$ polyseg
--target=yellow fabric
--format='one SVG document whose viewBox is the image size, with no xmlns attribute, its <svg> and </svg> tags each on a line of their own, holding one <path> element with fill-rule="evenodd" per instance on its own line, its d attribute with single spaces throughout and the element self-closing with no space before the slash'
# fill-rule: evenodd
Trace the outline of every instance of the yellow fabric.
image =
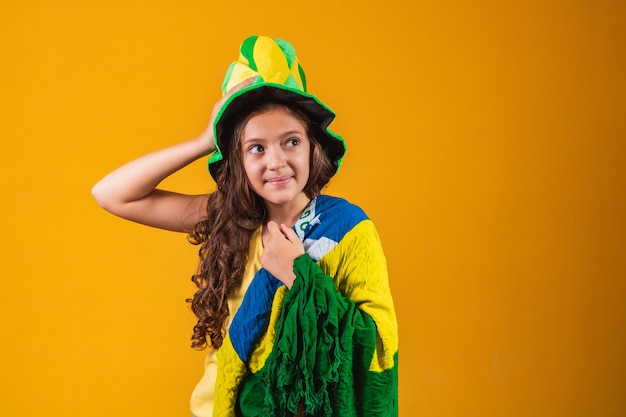
<svg viewBox="0 0 626 417">
<path fill-rule="evenodd" d="M 294 59 L 291 66 L 290 73 L 293 78 L 303 90 L 306 90 L 300 71 L 300 66 L 299 62 L 297 58 L 294 58 Z"/>
<path fill-rule="evenodd" d="M 205 361 L 205 367 L 204 374 L 196 386 L 191 396 L 190 403 L 192 413 L 197 417 L 211 417 L 214 415 L 213 410 L 217 376 L 218 358 L 217 350 L 209 348 Z M 228 300 L 230 315 L 226 327 L 228 328 L 232 319 L 241 305 L 244 296 L 256 272 L 261 268 L 260 257 L 262 253 L 262 248 L 261 229 L 259 228 L 253 235 L 251 239 L 248 260 L 240 288 L 230 296 Z M 220 351 L 227 351 L 229 345 L 232 352 L 232 344 L 227 336 Z M 220 416 L 220 413 L 216 412 L 214 416 Z"/>
<path fill-rule="evenodd" d="M 239 357 L 232 344 L 231 340 L 227 335 L 223 344 L 217 353 L 217 358 L 221 368 L 222 368 L 215 380 L 213 408 L 213 412 L 215 416 L 235 415 L 235 412 L 233 408 L 236 403 L 236 392 L 228 389 L 233 386 L 238 386 L 246 373 L 246 366 Z"/>
<path fill-rule="evenodd" d="M 240 63 L 236 63 L 233 67 L 231 74 L 226 87 L 226 92 L 238 84 L 250 78 L 259 75 L 248 66 L 244 64 Z"/>
<path fill-rule="evenodd" d="M 253 52 L 253 58 L 257 68 L 257 71 L 264 81 L 282 84 L 286 81 L 290 71 L 287 59 L 278 44 L 271 38 L 263 36 L 259 36 L 256 41 Z"/>
<path fill-rule="evenodd" d="M 386 262 L 383 252 L 379 250 L 380 242 L 378 234 L 372 220 L 363 220 L 347 233 L 336 246 L 319 261 L 319 265 L 324 273 L 332 277 L 338 289 L 354 301 L 358 307 L 372 317 L 377 324 L 377 348 L 370 365 L 370 371 L 379 371 L 390 369 L 394 366 L 394 356 L 398 349 L 398 338 L 397 321 L 389 286 Z M 347 256 L 364 257 L 363 251 L 366 252 L 368 262 L 352 262 L 344 258 Z M 360 248 L 361 253 L 355 253 L 349 248 Z M 372 248 L 364 247 L 364 242 L 371 242 Z M 368 239 L 361 238 L 369 235 Z"/>
<path fill-rule="evenodd" d="M 273 348 L 275 339 L 276 325 L 280 316 L 284 298 L 287 288 L 282 285 L 277 291 L 274 297 L 268 327 L 268 331 L 264 333 L 251 356 L 249 362 L 250 370 L 255 373 L 259 371 L 263 367 Z"/>
</svg>

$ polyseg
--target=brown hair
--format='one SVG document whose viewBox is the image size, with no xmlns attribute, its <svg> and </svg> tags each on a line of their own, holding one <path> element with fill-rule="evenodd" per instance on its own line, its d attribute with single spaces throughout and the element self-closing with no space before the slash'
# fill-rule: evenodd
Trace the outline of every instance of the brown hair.
<svg viewBox="0 0 626 417">
<path fill-rule="evenodd" d="M 241 143 L 245 126 L 253 116 L 278 108 L 285 109 L 302 122 L 305 127 L 311 143 L 310 170 L 308 181 L 303 191 L 311 199 L 318 195 L 331 178 L 335 171 L 329 157 L 315 138 L 318 127 L 299 109 L 287 103 L 269 102 L 261 102 L 248 107 L 247 111 L 241 112 L 228 141 L 228 156 L 222 163 L 216 176 L 217 190 L 208 197 L 206 218 L 198 223 L 189 235 L 189 242 L 200 246 L 199 253 L 200 259 L 198 269 L 192 280 L 198 289 L 193 298 L 187 300 L 198 320 L 193 329 L 192 348 L 203 349 L 209 345 L 217 349 L 222 345 L 225 322 L 229 315 L 228 296 L 240 286 L 247 261 L 250 237 L 265 221 L 265 208 L 262 199 L 254 192 L 249 184 L 243 165 Z"/>
</svg>

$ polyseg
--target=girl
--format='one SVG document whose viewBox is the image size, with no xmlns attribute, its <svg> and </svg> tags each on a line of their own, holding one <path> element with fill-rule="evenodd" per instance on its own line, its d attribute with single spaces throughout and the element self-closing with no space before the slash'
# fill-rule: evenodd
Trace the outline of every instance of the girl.
<svg viewBox="0 0 626 417">
<path fill-rule="evenodd" d="M 198 138 L 145 155 L 113 171 L 94 186 L 93 195 L 103 208 L 125 219 L 168 230 L 189 233 L 191 242 L 200 245 L 199 269 L 192 279 L 198 289 L 190 303 L 198 321 L 193 330 L 192 347 L 209 348 L 203 377 L 190 399 L 194 416 L 244 416 L 343 415 L 378 416 L 397 415 L 397 324 L 387 278 L 386 264 L 376 230 L 362 210 L 342 199 L 319 194 L 341 165 L 346 143 L 328 128 L 335 114 L 306 90 L 305 76 L 291 45 L 283 40 L 253 35 L 242 43 L 240 58 L 228 69 L 223 88 L 225 95 L 214 107 L 209 126 Z M 210 154 L 209 170 L 217 185 L 217 191 L 207 195 L 185 195 L 156 188 L 162 180 L 195 160 Z"/>
</svg>

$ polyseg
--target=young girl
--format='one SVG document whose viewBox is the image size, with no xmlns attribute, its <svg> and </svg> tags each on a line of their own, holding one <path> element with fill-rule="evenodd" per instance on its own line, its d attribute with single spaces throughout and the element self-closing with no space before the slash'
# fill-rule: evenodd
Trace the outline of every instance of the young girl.
<svg viewBox="0 0 626 417">
<path fill-rule="evenodd" d="M 199 269 L 192 279 L 198 289 L 190 303 L 198 321 L 193 330 L 192 347 L 208 349 L 204 375 L 190 399 L 194 416 L 397 416 L 397 364 L 398 342 L 396 318 L 388 283 L 385 259 L 376 230 L 362 210 L 345 200 L 321 194 L 322 189 L 339 168 L 345 152 L 345 141 L 328 128 L 335 114 L 306 89 L 305 76 L 291 45 L 283 40 L 253 35 L 242 43 L 239 60 L 230 66 L 223 85 L 224 96 L 215 106 L 209 126 L 198 138 L 145 155 L 113 171 L 94 186 L 93 195 L 103 208 L 125 219 L 168 230 L 189 233 L 191 242 L 200 245 Z M 212 153 L 208 166 L 218 190 L 208 195 L 185 195 L 157 189 L 159 182 L 195 160 Z"/>
</svg>

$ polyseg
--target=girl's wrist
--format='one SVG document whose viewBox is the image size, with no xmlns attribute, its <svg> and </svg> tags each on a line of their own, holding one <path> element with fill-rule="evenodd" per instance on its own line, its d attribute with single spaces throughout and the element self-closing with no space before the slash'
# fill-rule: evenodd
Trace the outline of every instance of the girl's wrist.
<svg viewBox="0 0 626 417">
<path fill-rule="evenodd" d="M 216 149 L 212 136 L 205 132 L 194 140 L 193 142 L 197 143 L 200 148 L 199 157 L 208 155 L 214 152 Z"/>
</svg>

